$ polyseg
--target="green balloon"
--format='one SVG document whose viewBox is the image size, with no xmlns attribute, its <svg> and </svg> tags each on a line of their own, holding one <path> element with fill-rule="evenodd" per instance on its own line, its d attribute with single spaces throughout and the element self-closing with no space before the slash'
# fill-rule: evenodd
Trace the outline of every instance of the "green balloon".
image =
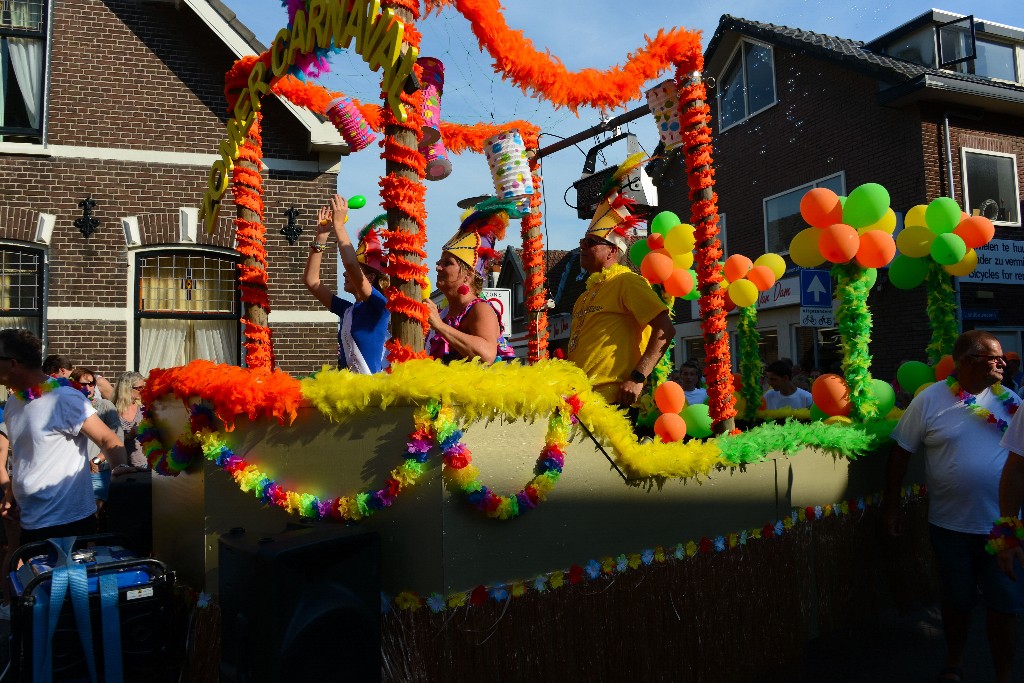
<svg viewBox="0 0 1024 683">
<path fill-rule="evenodd" d="M 914 258 L 901 254 L 896 257 L 889 268 L 889 279 L 894 286 L 900 289 L 912 289 L 924 282 L 928 272 L 927 262 L 921 258 Z"/>
<path fill-rule="evenodd" d="M 635 242 L 629 249 L 629 259 L 639 268 L 646 254 L 650 253 L 651 249 L 645 240 L 642 239 Z"/>
<path fill-rule="evenodd" d="M 900 366 L 897 371 L 897 381 L 899 382 L 901 389 L 913 395 L 920 386 L 927 383 L 935 381 L 935 376 L 934 369 L 923 362 L 917 361 L 907 361 Z"/>
<path fill-rule="evenodd" d="M 706 438 L 712 435 L 712 421 L 709 414 L 709 408 L 706 404 L 688 405 L 682 410 L 680 414 L 683 418 L 687 427 L 687 434 L 692 437 L 701 439 Z"/>
<path fill-rule="evenodd" d="M 692 279 L 694 286 L 692 290 L 686 295 L 682 298 L 685 300 L 698 300 L 701 294 L 697 284 L 698 281 L 696 272 L 692 269 L 688 271 Z"/>
<path fill-rule="evenodd" d="M 650 232 L 665 235 L 673 228 L 681 223 L 677 215 L 670 211 L 663 211 L 654 216 L 650 223 Z"/>
<path fill-rule="evenodd" d="M 936 236 L 931 245 L 931 254 L 933 259 L 938 263 L 942 265 L 953 265 L 958 263 L 963 259 L 967 252 L 967 248 L 964 241 L 960 236 L 950 232 L 946 232 Z"/>
<path fill-rule="evenodd" d="M 348 200 L 347 204 L 348 208 L 353 209 L 358 209 L 362 208 L 366 205 L 367 201 L 364 195 L 355 195 Z"/>
<path fill-rule="evenodd" d="M 928 228 L 938 235 L 951 232 L 955 229 L 961 219 L 961 210 L 956 201 L 948 197 L 939 197 L 928 204 L 925 214 L 925 219 Z"/>
<path fill-rule="evenodd" d="M 866 279 L 867 285 L 870 290 L 875 285 L 877 281 L 877 269 L 873 268 L 868 268 L 864 270 L 863 277 Z"/>
<path fill-rule="evenodd" d="M 843 222 L 855 228 L 861 228 L 872 224 L 881 219 L 889 208 L 890 198 L 888 191 L 881 185 L 876 183 L 866 183 L 859 186 L 852 191 L 843 207 Z"/>
<path fill-rule="evenodd" d="M 895 405 L 896 399 L 895 392 L 892 386 L 883 380 L 879 379 L 873 379 L 871 384 L 870 391 L 872 397 L 876 400 L 878 407 L 878 418 L 883 418 L 892 410 Z"/>
<path fill-rule="evenodd" d="M 838 196 L 838 199 L 842 207 L 845 207 L 846 202 L 848 198 L 847 196 Z"/>
<path fill-rule="evenodd" d="M 816 404 L 812 404 L 810 408 L 810 416 L 812 421 L 822 421 L 830 416 L 820 409 Z"/>
</svg>

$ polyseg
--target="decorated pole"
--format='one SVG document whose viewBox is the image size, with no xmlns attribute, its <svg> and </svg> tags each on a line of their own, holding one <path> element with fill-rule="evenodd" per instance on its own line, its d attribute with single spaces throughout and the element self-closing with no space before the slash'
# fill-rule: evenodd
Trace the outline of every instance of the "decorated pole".
<svg viewBox="0 0 1024 683">
<path fill-rule="evenodd" d="M 709 412 L 716 434 L 734 432 L 736 411 L 732 388 L 731 361 L 724 303 L 724 292 L 721 286 L 723 277 L 720 262 L 723 252 L 719 238 L 717 196 L 714 191 L 714 171 L 712 165 L 712 137 L 709 125 L 710 111 L 706 101 L 706 88 L 699 72 L 703 65 L 702 55 L 698 51 L 692 58 L 678 64 L 676 78 L 680 93 L 680 107 L 687 172 L 689 180 L 692 221 L 696 238 L 696 270 L 700 293 L 699 305 L 706 356 L 705 375 L 707 382 Z"/>
<path fill-rule="evenodd" d="M 527 306 L 528 360 L 531 364 L 547 358 L 548 336 L 547 303 L 548 294 L 545 284 L 544 259 L 543 255 L 544 245 L 541 229 L 543 221 L 542 211 L 543 201 L 541 190 L 540 162 L 535 153 L 530 156 L 529 165 L 535 191 L 530 198 L 530 212 L 521 220 L 522 244 L 522 261 L 527 274 L 524 285 Z M 528 149 L 536 152 L 538 146 L 536 137 L 527 138 L 529 131 L 523 130 L 524 140 Z"/>
</svg>

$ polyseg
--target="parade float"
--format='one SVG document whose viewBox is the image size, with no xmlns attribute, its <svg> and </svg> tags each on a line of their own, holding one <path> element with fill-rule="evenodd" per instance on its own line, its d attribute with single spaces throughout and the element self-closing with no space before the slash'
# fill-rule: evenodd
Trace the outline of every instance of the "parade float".
<svg viewBox="0 0 1024 683">
<path fill-rule="evenodd" d="M 218 540 L 235 529 L 265 539 L 296 526 L 334 527 L 380 535 L 382 669 L 387 680 L 457 680 L 500 670 L 542 680 L 609 680 L 630 660 L 657 679 L 744 680 L 798 658 L 808 637 L 873 614 L 893 595 L 927 594 L 916 543 L 890 548 L 882 561 L 874 523 L 883 483 L 883 447 L 896 420 L 891 387 L 870 374 L 871 315 L 866 301 L 876 269 L 888 266 L 892 283 L 909 288 L 928 281 L 932 364 L 918 364 L 899 377 L 905 391 L 944 377 L 956 328 L 949 312 L 950 276 L 969 273 L 992 230 L 945 199 L 908 210 L 898 239 L 886 189 L 869 183 L 843 197 L 813 189 L 800 205 L 808 227 L 794 238 L 789 257 L 800 268 L 830 262 L 838 285 L 838 324 L 843 346 L 843 376 L 825 375 L 814 384 L 812 410 L 770 414 L 759 410 L 761 362 L 757 354 L 756 296 L 782 276 L 788 264 L 776 254 L 720 260 L 709 110 L 699 33 L 662 29 L 616 68 L 573 72 L 505 24 L 498 2 L 485 0 L 287 0 L 287 22 L 264 54 L 239 60 L 225 77 L 230 120 L 202 202 L 202 221 L 214 226 L 229 187 L 234 204 L 247 368 L 201 362 L 151 372 L 144 395 L 149 415 L 139 433 L 154 471 L 154 552 L 199 592 L 219 593 Z M 461 126 L 442 119 L 443 64 L 420 54 L 419 16 L 450 4 L 464 16 L 501 77 L 557 107 L 615 109 L 643 96 L 644 83 L 673 74 L 646 95 L 666 153 L 684 155 L 693 210 L 685 223 L 669 213 L 648 216 L 651 231 L 630 250 L 631 260 L 671 308 L 677 297 L 698 299 L 706 349 L 707 405 L 685 406 L 664 381 L 672 365 L 667 353 L 653 374 L 642 410 L 658 436 L 640 442 L 622 411 L 604 402 L 578 368 L 547 355 L 538 127 L 526 121 Z M 331 119 L 355 153 L 379 141 L 388 172 L 380 181 L 391 286 L 385 291 L 392 320 L 388 372 L 367 376 L 326 368 L 311 377 L 293 378 L 275 368 L 268 302 L 261 171 L 261 100 L 270 92 Z M 529 345 L 527 357 L 513 363 L 444 365 L 426 355 L 425 181 L 441 181 L 450 171 L 452 154 L 486 153 L 498 194 L 520 202 Z M 331 51 L 351 49 L 382 75 L 382 104 L 364 103 L 315 83 Z M 618 181 L 647 160 L 630 158 L 604 180 L 596 212 L 620 211 Z M 738 379 L 733 374 L 725 319 L 734 307 L 740 317 Z M 923 519 L 923 487 L 911 483 L 904 503 L 915 520 Z M 748 427 L 736 429 L 737 399 Z"/>
</svg>

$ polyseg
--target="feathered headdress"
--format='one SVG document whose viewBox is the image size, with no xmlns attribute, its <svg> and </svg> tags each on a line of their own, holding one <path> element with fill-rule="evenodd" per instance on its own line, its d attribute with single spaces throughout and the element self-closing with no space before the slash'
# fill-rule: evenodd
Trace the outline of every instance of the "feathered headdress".
<svg viewBox="0 0 1024 683">
<path fill-rule="evenodd" d="M 387 214 L 381 214 L 376 217 L 361 230 L 358 237 L 358 243 L 356 251 L 356 257 L 358 262 L 380 273 L 384 273 L 388 258 L 383 246 L 382 231 L 387 225 Z"/>
<path fill-rule="evenodd" d="M 497 241 L 504 238 L 506 229 L 511 218 L 521 218 L 526 214 L 517 207 L 517 201 L 492 197 L 481 202 L 470 210 L 460 226 L 459 230 L 443 247 L 443 251 L 447 251 L 474 270 L 483 278 L 486 262 L 501 255 L 494 248 Z"/>
<path fill-rule="evenodd" d="M 632 236 L 637 225 L 641 223 L 642 219 L 632 214 L 630 209 L 636 204 L 634 200 L 621 194 L 618 182 L 645 161 L 642 151 L 629 156 L 603 184 L 602 191 L 604 198 L 599 204 L 586 233 L 615 244 L 622 252 L 628 249 L 628 239 Z"/>
</svg>

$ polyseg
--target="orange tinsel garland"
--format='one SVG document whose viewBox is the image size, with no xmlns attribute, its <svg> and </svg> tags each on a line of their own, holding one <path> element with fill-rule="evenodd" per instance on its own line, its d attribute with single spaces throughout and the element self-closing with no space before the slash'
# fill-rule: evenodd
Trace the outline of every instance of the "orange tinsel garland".
<svg viewBox="0 0 1024 683">
<path fill-rule="evenodd" d="M 706 355 L 705 376 L 707 380 L 709 413 L 713 423 L 717 424 L 736 415 L 733 393 L 730 352 L 726 324 L 724 292 L 719 288 L 723 279 L 720 260 L 723 255 L 719 238 L 717 196 L 713 192 L 710 200 L 697 200 L 697 192 L 714 188 L 714 175 L 710 145 L 709 110 L 704 101 L 707 95 L 703 81 L 691 81 L 691 74 L 703 67 L 699 56 L 695 64 L 677 66 L 676 80 L 680 90 L 679 100 L 690 193 L 692 222 L 696 230 L 695 267 L 701 294 L 699 304 Z"/>
<path fill-rule="evenodd" d="M 456 9 L 468 20 L 479 43 L 493 58 L 496 71 L 523 89 L 531 89 L 557 106 L 567 106 L 575 112 L 580 105 L 612 109 L 639 98 L 644 84 L 673 64 L 693 61 L 701 55 L 700 33 L 680 29 L 660 30 L 654 39 L 647 38 L 647 45 L 628 56 L 626 64 L 601 71 L 592 68 L 570 73 L 559 60 L 548 53 L 539 52 L 522 31 L 510 29 L 504 20 L 499 0 L 455 0 Z"/>
<path fill-rule="evenodd" d="M 547 358 L 548 327 L 543 249 L 543 239 L 538 235 L 530 238 L 529 233 L 542 225 L 543 219 L 541 212 L 542 201 L 541 190 L 540 162 L 533 156 L 529 161 L 533 185 L 535 191 L 530 200 L 531 212 L 521 220 L 522 246 L 522 262 L 527 275 L 524 288 L 527 293 L 536 292 L 529 295 L 526 300 L 528 345 L 528 362 L 532 364 Z"/>
</svg>

